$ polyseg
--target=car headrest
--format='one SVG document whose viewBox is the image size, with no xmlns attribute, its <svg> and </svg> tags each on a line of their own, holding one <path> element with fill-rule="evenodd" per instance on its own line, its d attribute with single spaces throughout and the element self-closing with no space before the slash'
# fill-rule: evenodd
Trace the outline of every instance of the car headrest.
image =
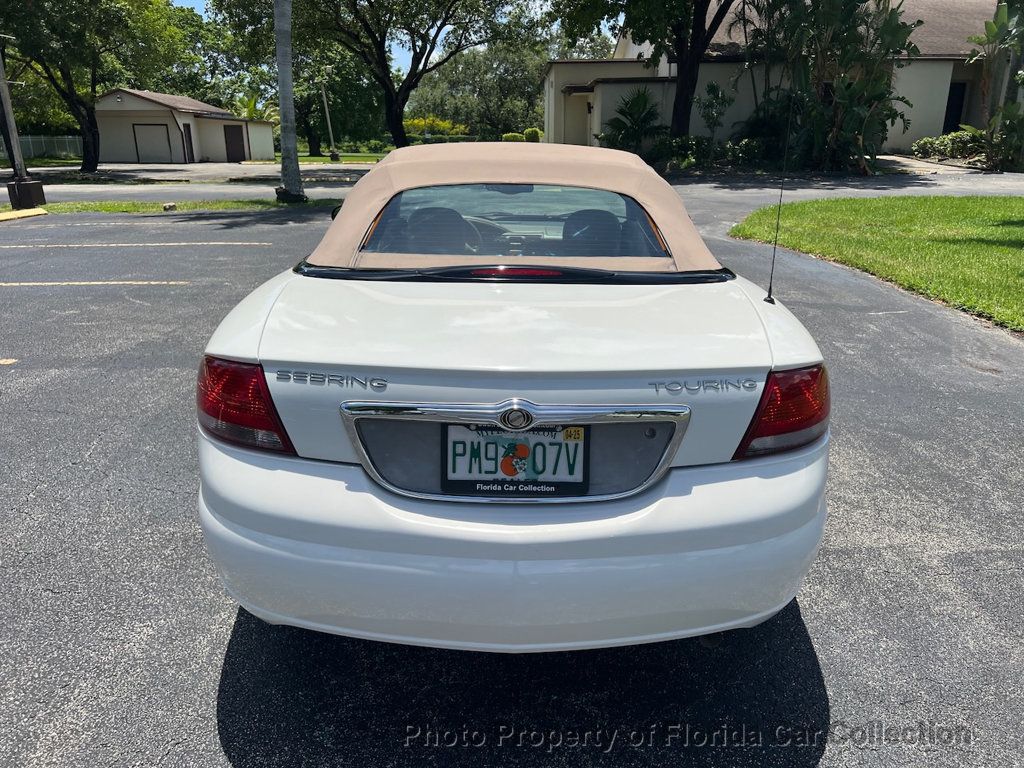
<svg viewBox="0 0 1024 768">
<path fill-rule="evenodd" d="M 613 256 L 619 253 L 621 226 L 616 216 L 607 210 L 595 209 L 583 209 L 571 213 L 566 219 L 563 226 L 563 241 L 567 248 L 574 252 L 579 251 L 581 255 L 604 256 Z"/>
<path fill-rule="evenodd" d="M 406 236 L 416 248 L 424 253 L 437 254 L 463 254 L 467 252 L 467 238 L 469 225 L 457 211 L 444 207 L 425 207 L 415 210 L 410 214 L 406 231 Z"/>
</svg>

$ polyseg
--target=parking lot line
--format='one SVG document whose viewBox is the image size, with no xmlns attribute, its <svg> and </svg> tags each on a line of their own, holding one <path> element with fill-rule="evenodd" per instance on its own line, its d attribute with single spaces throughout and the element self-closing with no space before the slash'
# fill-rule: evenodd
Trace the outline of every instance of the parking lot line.
<svg viewBox="0 0 1024 768">
<path fill-rule="evenodd" d="M 0 365 L 6 365 L 4 366 L 12 365 L 18 362 L 18 359 L 12 358 L 0 358 Z"/>
<path fill-rule="evenodd" d="M 189 281 L 130 280 L 108 280 L 106 281 L 35 281 L 13 282 L 0 282 L 0 287 L 41 287 L 64 286 L 179 286 L 190 285 Z"/>
</svg>

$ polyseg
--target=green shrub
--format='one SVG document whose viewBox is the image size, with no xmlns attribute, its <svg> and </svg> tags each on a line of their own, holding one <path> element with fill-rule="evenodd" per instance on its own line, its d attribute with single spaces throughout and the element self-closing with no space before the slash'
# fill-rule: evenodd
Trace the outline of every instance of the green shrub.
<svg viewBox="0 0 1024 768">
<path fill-rule="evenodd" d="M 541 129 L 534 127 L 524 129 L 523 133 L 525 141 L 535 143 L 540 142 L 542 135 Z"/>
<path fill-rule="evenodd" d="M 407 133 L 418 135 L 428 134 L 432 136 L 437 135 L 463 135 L 468 133 L 467 126 L 455 123 L 451 120 L 443 119 L 433 115 L 423 117 L 409 118 L 403 120 L 403 124 Z"/>
<path fill-rule="evenodd" d="M 523 133 L 513 132 L 508 133 L 502 134 L 501 139 L 502 142 L 522 142 L 527 141 Z"/>
<path fill-rule="evenodd" d="M 965 159 L 973 158 L 985 152 L 985 142 L 982 134 L 975 131 L 962 130 L 936 137 L 925 137 L 913 143 L 911 149 L 914 155 L 918 157 Z"/>
<path fill-rule="evenodd" d="M 938 149 L 939 137 L 924 137 L 914 142 L 911 146 L 911 151 L 917 157 L 923 158 L 934 157 L 938 155 Z"/>
<path fill-rule="evenodd" d="M 384 141 L 377 139 L 370 139 L 365 144 L 365 151 L 372 153 L 380 153 L 385 151 L 387 146 Z"/>
<path fill-rule="evenodd" d="M 942 137 L 944 153 L 950 158 L 970 158 L 984 151 L 984 141 L 977 133 L 960 130 L 946 135 Z"/>
<path fill-rule="evenodd" d="M 765 153 L 763 142 L 755 138 L 745 138 L 738 141 L 728 141 L 723 146 L 723 151 L 726 162 L 730 165 L 746 166 L 753 165 L 763 159 Z"/>
<path fill-rule="evenodd" d="M 427 144 L 457 143 L 464 142 L 473 142 L 478 141 L 479 137 L 475 136 L 465 135 L 436 136 L 431 135 L 407 134 L 407 138 L 412 145 Z"/>
</svg>

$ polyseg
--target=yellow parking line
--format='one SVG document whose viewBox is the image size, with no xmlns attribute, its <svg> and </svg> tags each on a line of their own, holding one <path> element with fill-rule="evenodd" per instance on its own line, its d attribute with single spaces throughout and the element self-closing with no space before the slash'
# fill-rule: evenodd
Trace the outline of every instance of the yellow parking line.
<svg viewBox="0 0 1024 768">
<path fill-rule="evenodd" d="M 0 282 L 0 287 L 36 287 L 59 286 L 176 286 L 189 285 L 190 281 L 157 281 L 135 280 L 112 280 L 108 281 L 43 281 L 21 282 Z"/>
<path fill-rule="evenodd" d="M 0 245 L 0 249 L 52 248 L 76 249 L 81 248 L 127 248 L 150 247 L 164 247 L 171 246 L 175 247 L 192 246 L 273 246 L 270 242 L 211 241 L 207 242 L 167 242 L 145 243 L 94 243 L 72 244 L 49 244 L 45 243 L 23 244 L 8 244 Z"/>
<path fill-rule="evenodd" d="M 18 362 L 18 359 L 10 358 L 2 358 L 0 361 L 0 365 L 12 365 Z"/>
</svg>

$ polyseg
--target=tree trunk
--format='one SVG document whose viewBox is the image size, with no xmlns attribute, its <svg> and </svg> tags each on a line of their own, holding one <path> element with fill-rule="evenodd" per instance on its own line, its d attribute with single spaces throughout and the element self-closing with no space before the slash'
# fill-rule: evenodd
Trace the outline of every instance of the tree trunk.
<svg viewBox="0 0 1024 768">
<path fill-rule="evenodd" d="M 747 0 L 742 0 L 741 22 L 741 26 L 743 37 L 744 54 L 751 84 L 755 113 L 759 111 L 759 100 L 756 75 L 754 71 L 755 59 L 750 53 L 748 29 Z"/>
<path fill-rule="evenodd" d="M 683 56 L 677 55 L 676 91 L 673 104 L 671 128 L 670 132 L 672 137 L 681 137 L 690 133 L 690 122 L 697 84 L 700 55 L 694 56 L 687 50 Z"/>
<path fill-rule="evenodd" d="M 100 150 L 100 136 L 94 106 L 90 104 L 83 104 L 78 112 L 83 146 L 83 159 L 80 171 L 90 173 L 95 172 L 98 166 Z"/>
<path fill-rule="evenodd" d="M 1011 51 L 1009 67 L 1006 88 L 1003 100 L 1003 104 L 1012 103 L 1018 101 L 1019 87 L 1015 75 L 1021 70 L 1022 64 L 1022 54 L 1016 51 Z"/>
<path fill-rule="evenodd" d="M 386 126 L 396 147 L 404 147 L 410 145 L 404 125 L 404 111 L 408 97 L 403 98 L 401 94 L 385 89 L 384 94 L 384 106 Z"/>
<path fill-rule="evenodd" d="M 303 191 L 298 161 L 292 67 L 291 26 L 292 6 L 291 0 L 274 0 L 274 24 L 279 93 L 279 107 L 282 161 L 281 175 L 282 187 L 277 190 L 277 198 L 283 202 L 302 202 L 307 199 Z"/>
<path fill-rule="evenodd" d="M 312 114 L 313 109 L 306 101 L 300 100 L 296 105 L 296 122 L 298 134 L 307 140 L 309 156 L 316 157 L 323 156 L 321 145 L 321 135 Z"/>
<path fill-rule="evenodd" d="M 306 137 L 309 150 L 309 155 L 312 157 L 322 157 L 323 153 L 321 143 L 321 137 L 317 130 L 312 126 L 311 124 L 306 132 Z"/>
</svg>

